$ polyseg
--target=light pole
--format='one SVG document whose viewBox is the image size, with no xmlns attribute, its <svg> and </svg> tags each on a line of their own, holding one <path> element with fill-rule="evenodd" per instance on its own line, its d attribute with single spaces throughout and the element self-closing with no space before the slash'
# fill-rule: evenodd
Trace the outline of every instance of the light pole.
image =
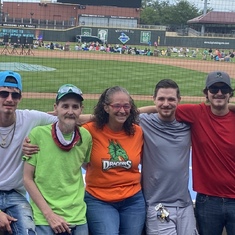
<svg viewBox="0 0 235 235">
<path fill-rule="evenodd" d="M 32 24 L 32 20 L 34 13 L 32 12 L 29 14 L 31 15 L 30 20 L 30 24 Z"/>
<path fill-rule="evenodd" d="M 204 0 L 203 16 L 205 16 L 207 13 L 207 3 L 208 5 L 207 1 L 209 0 Z M 202 24 L 201 31 L 201 36 L 204 36 L 205 30 L 205 26 L 206 25 Z"/>
<path fill-rule="evenodd" d="M 0 22 L 2 22 L 2 5 L 1 7 L 2 1 L 0 0 Z"/>
</svg>

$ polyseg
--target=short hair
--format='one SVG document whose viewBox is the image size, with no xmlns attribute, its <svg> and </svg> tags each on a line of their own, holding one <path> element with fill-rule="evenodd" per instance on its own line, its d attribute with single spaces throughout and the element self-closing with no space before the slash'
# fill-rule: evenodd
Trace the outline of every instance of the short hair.
<svg viewBox="0 0 235 235">
<path fill-rule="evenodd" d="M 161 80 L 156 84 L 153 97 L 156 98 L 158 91 L 161 88 L 171 88 L 176 89 L 177 94 L 177 98 L 180 98 L 180 94 L 179 85 L 178 87 L 177 83 L 170 79 L 163 79 Z"/>
</svg>

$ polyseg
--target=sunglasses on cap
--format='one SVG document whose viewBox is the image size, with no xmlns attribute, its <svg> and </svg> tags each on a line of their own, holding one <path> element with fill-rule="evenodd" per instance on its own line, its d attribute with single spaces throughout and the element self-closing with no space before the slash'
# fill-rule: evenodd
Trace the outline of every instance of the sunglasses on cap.
<svg viewBox="0 0 235 235">
<path fill-rule="evenodd" d="M 63 97 L 68 94 L 75 94 L 79 96 L 82 101 L 83 101 L 83 99 L 82 95 L 83 95 L 81 90 L 75 86 L 71 84 L 71 85 L 69 84 L 67 85 L 63 85 L 65 86 L 60 87 L 59 91 L 58 89 L 57 98 L 55 99 L 59 100 Z"/>
<path fill-rule="evenodd" d="M 226 85 L 222 86 L 212 86 L 214 85 L 211 86 L 208 88 L 209 92 L 213 94 L 217 94 L 219 91 L 220 90 L 222 94 L 226 94 L 231 92 L 231 88 L 230 87 Z"/>
<path fill-rule="evenodd" d="M 82 91 L 78 88 L 77 87 L 67 86 L 68 87 L 63 87 L 59 89 L 58 93 L 67 93 L 71 92 L 82 96 L 83 95 Z"/>
<path fill-rule="evenodd" d="M 1 98 L 5 98 L 9 97 L 10 93 L 13 100 L 14 98 L 16 100 L 21 98 L 21 94 L 17 92 L 12 92 L 4 91 L 0 91 L 0 96 Z"/>
</svg>

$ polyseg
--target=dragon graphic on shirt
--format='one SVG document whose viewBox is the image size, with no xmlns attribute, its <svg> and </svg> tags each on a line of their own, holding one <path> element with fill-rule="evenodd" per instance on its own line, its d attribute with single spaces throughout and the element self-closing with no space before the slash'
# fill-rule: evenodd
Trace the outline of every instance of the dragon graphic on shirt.
<svg viewBox="0 0 235 235">
<path fill-rule="evenodd" d="M 130 169 L 132 165 L 132 162 L 130 161 L 126 152 L 119 143 L 113 140 L 111 140 L 109 141 L 108 152 L 110 156 L 110 160 L 103 160 L 102 162 L 103 170 L 106 170 L 117 167 L 121 167 L 126 169 Z"/>
<path fill-rule="evenodd" d="M 111 155 L 110 161 L 127 161 L 128 159 L 128 157 L 125 150 L 124 150 L 120 144 L 115 142 L 111 140 L 110 142 L 109 140 L 109 146 L 108 146 L 110 157 Z"/>
</svg>

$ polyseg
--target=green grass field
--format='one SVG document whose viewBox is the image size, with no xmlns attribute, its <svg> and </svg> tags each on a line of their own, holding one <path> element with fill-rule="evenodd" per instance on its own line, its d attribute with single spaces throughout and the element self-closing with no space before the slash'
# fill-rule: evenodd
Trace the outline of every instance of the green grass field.
<svg viewBox="0 0 235 235">
<path fill-rule="evenodd" d="M 21 71 L 24 92 L 56 92 L 59 86 L 65 83 L 73 83 L 82 89 L 84 93 L 101 93 L 106 88 L 110 86 L 117 85 L 123 86 L 128 89 L 131 94 L 147 95 L 151 95 L 155 84 L 160 80 L 164 78 L 171 78 L 177 82 L 181 89 L 182 95 L 200 96 L 204 85 L 205 73 L 197 72 L 193 70 L 185 69 L 167 65 L 161 65 L 142 63 L 128 62 L 93 60 L 85 60 L 57 58 L 47 58 L 25 57 L 9 57 L 5 56 L 0 58 L 0 62 L 13 62 L 42 65 L 57 69 L 54 71 L 47 72 L 39 71 Z"/>
<path fill-rule="evenodd" d="M 54 71 L 21 71 L 24 92 L 45 92 L 56 93 L 61 84 L 70 83 L 77 85 L 85 94 L 91 93 L 92 94 L 100 93 L 109 86 L 119 85 L 125 87 L 131 94 L 146 95 L 152 95 L 156 83 L 163 78 L 170 78 L 176 81 L 180 87 L 182 96 L 202 96 L 202 90 L 204 87 L 205 78 L 206 74 L 192 70 L 166 65 L 161 65 L 133 62 L 106 61 L 98 60 L 76 59 L 54 58 L 39 58 L 32 56 L 28 57 L 16 56 L 0 56 L 0 62 L 12 62 L 39 65 L 51 67 L 57 69 Z M 23 99 L 20 105 L 20 108 L 38 109 L 43 111 L 52 110 L 54 100 L 48 99 Z M 84 104 L 85 108 L 84 112 L 90 113 L 96 102 L 96 100 L 86 100 Z M 136 101 L 137 106 L 152 104 L 152 101 L 147 100 L 145 101 Z"/>
</svg>

